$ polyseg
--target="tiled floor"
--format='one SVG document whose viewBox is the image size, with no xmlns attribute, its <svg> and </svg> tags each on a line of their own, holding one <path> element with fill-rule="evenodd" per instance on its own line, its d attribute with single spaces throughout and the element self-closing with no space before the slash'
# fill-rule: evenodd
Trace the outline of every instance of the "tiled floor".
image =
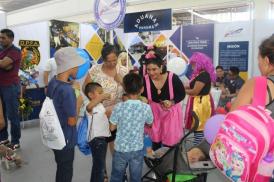
<svg viewBox="0 0 274 182">
<path fill-rule="evenodd" d="M 21 148 L 20 153 L 25 162 L 25 163 L 21 168 L 17 169 L 13 169 L 8 171 L 2 168 L 1 171 L 2 182 L 18 182 L 16 181 L 25 182 L 54 182 L 55 172 L 56 168 L 52 151 L 43 146 L 41 142 L 39 130 L 38 126 L 35 127 L 26 125 L 24 129 L 22 129 L 22 133 Z M 74 171 L 73 182 L 88 182 L 90 177 L 91 167 L 91 157 L 82 155 L 76 148 L 76 152 L 74 164 Z M 212 182 L 223 182 L 225 181 L 217 171 L 213 171 L 209 176 L 207 181 Z M 111 158 L 108 152 L 107 163 L 107 167 L 108 171 L 111 171 Z"/>
</svg>

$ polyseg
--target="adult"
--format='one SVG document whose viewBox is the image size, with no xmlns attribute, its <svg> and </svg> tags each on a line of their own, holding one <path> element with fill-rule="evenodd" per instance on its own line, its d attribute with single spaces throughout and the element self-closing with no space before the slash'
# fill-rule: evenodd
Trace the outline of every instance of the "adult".
<svg viewBox="0 0 274 182">
<path fill-rule="evenodd" d="M 125 73 L 128 72 L 128 71 L 133 69 L 133 68 L 132 64 L 130 60 L 128 60 L 128 56 L 126 52 L 121 52 L 118 57 L 117 65 L 121 66 L 121 67 L 124 71 Z"/>
<path fill-rule="evenodd" d="M 108 43 L 105 43 L 101 52 L 101 53 L 103 60 L 103 64 L 91 66 L 93 67 L 90 69 L 83 85 L 83 89 L 87 83 L 91 82 L 95 82 L 99 83 L 102 87 L 104 92 L 111 95 L 110 99 L 105 100 L 104 99 L 103 104 L 106 109 L 107 113 L 105 114 L 109 115 L 115 104 L 122 101 L 123 90 L 122 81 L 123 77 L 125 73 L 121 67 L 120 65 L 117 65 L 117 61 L 118 51 L 115 46 Z M 113 135 L 106 141 L 105 146 L 109 141 L 109 147 L 112 153 L 114 152 L 114 143 L 115 135 L 115 131 L 111 133 Z M 101 155 L 107 155 L 105 154 L 98 154 Z M 102 147 L 104 147 L 103 144 Z M 104 177 L 107 178 L 107 176 Z"/>
<path fill-rule="evenodd" d="M 0 53 L 0 95 L 3 105 L 3 110 L 5 121 L 6 126 L 0 131 L 0 144 L 9 144 L 9 147 L 14 150 L 20 148 L 20 141 L 21 133 L 19 117 L 19 104 L 18 99 L 20 92 L 20 79 L 18 75 L 20 65 L 21 57 L 21 50 L 13 45 L 14 35 L 13 31 L 8 29 L 2 29 L 0 32 L 0 43 L 3 49 Z M 11 123 L 11 143 L 9 142 L 8 137 L 7 124 L 9 119 Z"/>
<path fill-rule="evenodd" d="M 46 93 L 49 81 L 57 74 L 57 67 L 56 62 L 54 58 L 51 58 L 47 60 L 46 63 L 43 75 L 43 78 L 45 86 L 45 93 Z"/>
<path fill-rule="evenodd" d="M 224 80 L 223 83 L 220 88 L 221 88 L 222 91 L 221 96 L 219 102 L 219 106 L 224 107 L 225 107 L 227 103 L 233 101 L 231 100 L 235 99 L 238 94 L 239 90 L 240 90 L 244 83 L 244 81 L 239 75 L 240 70 L 236 67 L 230 67 L 227 76 Z"/>
<path fill-rule="evenodd" d="M 167 72 L 164 62 L 158 55 L 151 51 L 143 57 L 146 68 L 147 75 L 145 76 L 144 87 L 144 91 L 142 95 L 147 98 L 151 107 L 153 113 L 154 119 L 153 123 L 151 128 L 147 128 L 147 131 L 152 141 L 152 147 L 154 151 L 160 148 L 162 144 L 168 146 L 172 146 L 178 142 L 181 138 L 183 134 L 183 116 L 181 104 L 180 102 L 184 99 L 185 95 L 185 90 L 181 81 L 178 76 L 170 72 Z"/>
<path fill-rule="evenodd" d="M 216 69 L 216 76 L 217 76 L 215 84 L 216 87 L 221 87 L 222 84 L 223 86 L 226 76 L 225 72 L 222 66 L 218 65 L 220 66 L 216 66 L 215 71 Z"/>
<path fill-rule="evenodd" d="M 185 86 L 186 92 L 189 96 L 189 99 L 187 104 L 186 115 L 186 128 L 190 128 L 192 124 L 193 119 L 190 113 L 193 111 L 196 113 L 199 119 L 199 125 L 198 129 L 194 133 L 195 139 L 194 144 L 200 143 L 203 137 L 203 132 L 205 124 L 208 118 L 212 116 L 214 112 L 214 103 L 212 98 L 210 94 L 211 86 L 211 82 L 215 82 L 216 78 L 215 71 L 212 63 L 212 59 L 203 53 L 194 52 L 190 59 L 190 64 L 192 65 L 193 71 L 191 79 L 189 85 Z"/>
<path fill-rule="evenodd" d="M 267 83 L 266 94 L 265 107 L 272 112 L 270 116 L 274 119 L 274 65 L 274 35 L 273 35 L 263 41 L 259 47 L 258 62 L 258 66 L 262 76 L 268 77 L 267 78 Z M 255 79 L 257 78 L 251 78 L 243 85 L 238 94 L 235 100 L 233 101 L 231 109 L 232 111 L 240 107 L 241 106 L 249 104 L 254 104 L 256 103 L 252 103 L 254 98 L 257 97 L 254 92 L 255 88 Z M 273 175 L 271 180 L 267 177 L 260 177 L 262 178 L 257 180 L 260 181 L 273 181 Z M 264 170 L 269 171 L 269 169 L 273 170 L 273 166 L 271 169 L 267 166 L 265 166 Z M 269 148 L 272 148 L 273 146 L 274 145 L 270 144 Z M 263 94 L 261 93 L 256 93 L 259 94 Z"/>
<path fill-rule="evenodd" d="M 268 77 L 267 84 L 268 89 L 267 90 L 267 95 L 266 104 L 265 102 L 266 108 L 267 108 L 272 111 L 271 117 L 274 118 L 274 100 L 273 102 L 274 94 L 274 35 L 263 41 L 259 47 L 258 64 L 260 71 L 262 75 Z M 250 104 L 252 103 L 254 92 L 255 80 L 256 79 L 252 78 L 246 82 L 240 90 L 237 97 L 233 103 L 231 109 L 232 110 L 234 110 L 243 105 Z"/>
<path fill-rule="evenodd" d="M 222 94 L 222 98 L 226 98 L 230 100 L 236 97 L 239 91 L 243 85 L 244 84 L 244 80 L 239 76 L 239 68 L 235 67 L 230 67 L 230 70 L 229 68 L 227 79 L 224 80 L 224 84 L 225 86 L 226 92 Z"/>
</svg>

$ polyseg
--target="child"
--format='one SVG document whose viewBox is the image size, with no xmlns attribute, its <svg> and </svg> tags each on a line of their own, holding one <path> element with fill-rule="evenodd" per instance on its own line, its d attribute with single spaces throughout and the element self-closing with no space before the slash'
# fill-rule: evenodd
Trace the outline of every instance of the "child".
<svg viewBox="0 0 274 182">
<path fill-rule="evenodd" d="M 57 77 L 52 78 L 48 86 L 47 94 L 53 101 L 54 106 L 57 114 L 65 137 L 66 145 L 62 150 L 53 150 L 55 156 L 55 160 L 57 164 L 56 178 L 56 182 L 72 182 L 73 170 L 74 150 L 76 143 L 76 135 L 77 111 L 79 110 L 81 103 L 81 95 L 76 99 L 75 93 L 69 80 L 74 79 L 80 79 L 77 74 L 79 66 L 85 63 L 83 59 L 78 55 L 75 48 L 69 47 L 58 49 L 58 51 L 55 54 L 55 58 L 57 65 Z"/>
<path fill-rule="evenodd" d="M 110 120 L 110 130 L 112 131 L 117 128 L 117 134 L 115 142 L 115 151 L 113 156 L 112 165 L 112 169 L 111 178 L 110 182 L 119 182 L 123 181 L 123 178 L 126 171 L 126 166 L 129 165 L 130 175 L 130 182 L 140 182 L 141 178 L 143 163 L 143 147 L 144 125 L 147 124 L 152 124 L 153 118 L 152 112 L 149 105 L 143 103 L 138 99 L 143 90 L 143 79 L 139 75 L 132 73 L 125 75 L 123 80 L 124 88 L 128 98 L 128 100 L 120 103 L 116 105 L 111 115 Z"/>
<path fill-rule="evenodd" d="M 106 99 L 110 98 L 110 94 L 103 93 L 103 89 L 101 85 L 95 82 L 91 82 L 86 85 L 84 91 L 86 95 L 90 101 L 86 107 L 86 113 L 89 119 L 89 123 L 91 123 L 90 127 L 89 138 L 88 136 L 89 145 L 92 151 L 93 166 L 92 167 L 90 182 L 104 182 L 105 161 L 107 150 L 107 144 L 106 137 L 110 137 L 109 125 L 108 118 L 106 114 L 106 110 L 101 102 Z"/>
</svg>

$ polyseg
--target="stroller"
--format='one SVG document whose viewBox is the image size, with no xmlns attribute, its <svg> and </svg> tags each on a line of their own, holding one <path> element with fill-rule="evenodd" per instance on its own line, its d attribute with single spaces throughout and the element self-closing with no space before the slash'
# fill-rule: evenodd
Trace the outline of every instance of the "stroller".
<svg viewBox="0 0 274 182">
<path fill-rule="evenodd" d="M 206 182 L 207 178 L 207 173 L 216 167 L 209 161 L 202 161 L 192 164 L 189 163 L 187 156 L 187 151 L 193 147 L 189 144 L 193 144 L 193 138 L 188 137 L 198 128 L 199 124 L 199 120 L 195 112 L 191 112 L 194 119 L 194 125 L 192 129 L 181 139 L 179 143 L 170 148 L 163 147 L 155 151 L 155 155 L 151 156 L 145 156 L 144 160 L 149 169 L 142 177 L 142 182 Z M 155 175 L 152 178 L 151 175 Z"/>
</svg>

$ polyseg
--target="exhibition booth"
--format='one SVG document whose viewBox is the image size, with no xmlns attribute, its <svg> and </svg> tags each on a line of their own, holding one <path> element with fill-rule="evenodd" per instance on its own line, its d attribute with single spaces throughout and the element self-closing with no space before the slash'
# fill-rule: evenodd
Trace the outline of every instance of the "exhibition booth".
<svg viewBox="0 0 274 182">
<path fill-rule="evenodd" d="M 162 56 L 164 57 L 170 70 L 174 72 L 183 80 L 185 79 L 188 61 L 186 57 L 190 58 L 193 52 L 202 52 L 211 57 L 215 66 L 219 65 L 223 66 L 226 70 L 231 66 L 236 66 L 240 69 L 242 78 L 246 79 L 259 74 L 257 63 L 257 48 L 262 39 L 269 36 L 274 33 L 274 26 L 269 26 L 274 24 L 274 20 L 257 20 L 226 22 L 215 22 L 204 24 L 177 25 L 172 22 L 172 18 L 174 9 L 162 9 L 158 10 L 127 13 L 123 21 L 123 25 L 109 29 L 99 25 L 103 22 L 85 23 L 81 23 L 58 20 L 51 20 L 32 23 L 28 23 L 21 25 L 12 25 L 8 27 L 15 32 L 14 44 L 22 49 L 22 63 L 20 74 L 21 80 L 24 81 L 27 89 L 25 95 L 26 99 L 30 101 L 33 109 L 26 111 L 28 116 L 22 118 L 22 120 L 37 119 L 40 107 L 44 98 L 43 84 L 43 72 L 45 68 L 46 61 L 53 56 L 56 48 L 68 46 L 77 47 L 86 50 L 89 54 L 92 65 L 102 63 L 101 52 L 102 47 L 105 42 L 110 42 L 119 45 L 120 51 L 126 51 L 131 65 L 139 68 L 139 60 L 144 51 L 144 46 L 153 45 L 160 48 Z"/>
</svg>

